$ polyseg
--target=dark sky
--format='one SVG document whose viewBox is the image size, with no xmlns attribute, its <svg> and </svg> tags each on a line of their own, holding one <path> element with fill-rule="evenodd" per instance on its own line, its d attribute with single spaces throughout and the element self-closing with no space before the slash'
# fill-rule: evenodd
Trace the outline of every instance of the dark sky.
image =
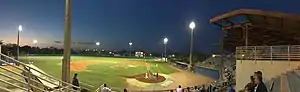
<svg viewBox="0 0 300 92">
<path fill-rule="evenodd" d="M 194 46 L 196 51 L 211 53 L 217 50 L 215 44 L 219 43 L 221 37 L 221 29 L 212 24 L 209 24 L 209 19 L 215 16 L 226 12 L 232 10 L 243 8 L 259 9 L 266 10 L 300 14 L 300 0 L 72 0 L 72 40 L 76 42 L 95 42 L 100 41 L 101 45 L 101 48 L 110 49 L 129 49 L 128 42 L 132 40 L 134 49 L 143 49 L 147 51 L 161 51 L 163 48 L 163 37 L 169 37 L 168 47 L 170 50 L 178 52 L 187 52 L 189 49 L 189 34 L 190 30 L 188 27 L 189 22 L 194 21 L 196 22 Z M 0 39 L 6 42 L 16 43 L 17 25 L 22 24 L 25 30 L 21 32 L 21 45 L 32 45 L 32 40 L 37 38 L 39 46 L 48 46 L 52 45 L 57 46 L 62 46 L 62 44 L 57 44 L 52 41 L 63 41 L 64 25 L 64 16 L 65 0 L 0 0 Z M 89 47 L 95 48 L 95 46 L 86 46 L 73 44 L 73 47 L 77 48 L 80 47 L 84 48 Z"/>
</svg>

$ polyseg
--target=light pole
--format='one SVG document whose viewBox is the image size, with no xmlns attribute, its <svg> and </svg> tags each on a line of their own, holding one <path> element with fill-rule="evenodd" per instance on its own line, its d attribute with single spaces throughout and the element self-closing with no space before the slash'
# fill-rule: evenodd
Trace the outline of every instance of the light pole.
<svg viewBox="0 0 300 92">
<path fill-rule="evenodd" d="M 100 42 L 96 42 L 97 47 L 96 50 L 97 54 L 95 55 L 98 55 L 99 54 L 98 49 L 99 45 L 100 47 Z"/>
<path fill-rule="evenodd" d="M 168 38 L 164 38 L 164 54 L 165 62 L 167 62 L 167 52 L 166 48 L 167 46 Z"/>
<path fill-rule="evenodd" d="M 16 59 L 19 60 L 19 54 L 20 40 L 20 32 L 21 32 L 23 28 L 22 29 L 22 25 L 19 25 L 18 27 L 17 40 L 17 54 Z"/>
<path fill-rule="evenodd" d="M 70 83 L 70 57 L 71 51 L 70 53 L 71 47 L 71 0 L 65 0 L 66 3 L 65 8 L 65 22 L 64 39 L 64 50 L 62 62 L 62 81 L 69 83 Z M 63 83 L 63 86 L 67 86 L 67 84 Z"/>
<path fill-rule="evenodd" d="M 192 72 L 192 64 L 193 50 L 193 33 L 195 26 L 196 26 L 194 22 L 193 21 L 189 24 L 189 28 L 191 29 L 190 44 L 190 48 L 189 59 L 190 64 L 189 62 L 189 67 L 188 67 Z"/>
<path fill-rule="evenodd" d="M 100 42 L 96 42 L 96 45 L 99 46 L 100 44 Z"/>
<path fill-rule="evenodd" d="M 38 52 L 37 51 L 37 45 L 38 41 L 37 40 L 33 40 L 34 46 L 35 47 L 34 52 Z M 34 53 L 36 54 L 38 53 Z"/>
<path fill-rule="evenodd" d="M 129 54 L 131 58 L 131 53 L 132 55 L 131 50 L 133 43 L 131 42 L 129 42 L 130 50 Z"/>
</svg>

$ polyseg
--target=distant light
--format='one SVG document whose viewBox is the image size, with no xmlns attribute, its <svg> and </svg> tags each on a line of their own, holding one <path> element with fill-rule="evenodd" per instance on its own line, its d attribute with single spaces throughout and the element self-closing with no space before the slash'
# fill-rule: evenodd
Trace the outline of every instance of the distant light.
<svg viewBox="0 0 300 92">
<path fill-rule="evenodd" d="M 35 44 L 39 42 L 37 40 L 33 40 L 34 45 Z"/>
<path fill-rule="evenodd" d="M 193 21 L 189 24 L 189 27 L 192 29 L 194 29 L 196 25 L 195 24 Z"/>
<path fill-rule="evenodd" d="M 20 25 L 19 24 L 18 31 L 22 31 L 23 27 L 22 29 L 22 25 Z"/>
<path fill-rule="evenodd" d="M 152 56 L 152 54 L 148 54 L 151 56 Z"/>
<path fill-rule="evenodd" d="M 112 52 L 109 52 L 109 54 L 112 54 Z"/>
<path fill-rule="evenodd" d="M 133 43 L 131 42 L 129 42 L 129 44 L 131 47 Z"/>
<path fill-rule="evenodd" d="M 174 53 L 172 56 L 173 57 L 175 57 Z"/>
<path fill-rule="evenodd" d="M 217 56 L 215 55 L 214 53 L 212 56 L 213 58 Z"/>
<path fill-rule="evenodd" d="M 100 44 L 100 42 L 96 42 L 96 45 L 99 46 Z"/>
<path fill-rule="evenodd" d="M 244 57 L 244 54 L 242 54 L 242 57 Z"/>
<path fill-rule="evenodd" d="M 103 49 L 102 51 L 104 51 Z"/>
<path fill-rule="evenodd" d="M 168 40 L 168 38 L 164 38 L 164 44 L 167 44 Z"/>
</svg>

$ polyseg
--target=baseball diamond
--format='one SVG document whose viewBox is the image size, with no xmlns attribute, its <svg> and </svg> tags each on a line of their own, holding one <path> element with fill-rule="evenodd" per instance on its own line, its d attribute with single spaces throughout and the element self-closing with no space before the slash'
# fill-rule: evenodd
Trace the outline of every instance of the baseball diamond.
<svg viewBox="0 0 300 92">
<path fill-rule="evenodd" d="M 163 62 L 155 61 L 151 59 L 122 58 L 104 57 L 79 56 L 78 56 L 72 56 L 70 65 L 71 75 L 72 78 L 74 73 L 77 73 L 79 81 L 90 85 L 94 86 L 93 90 L 105 83 L 109 86 L 117 90 L 121 90 L 125 88 L 132 90 L 141 90 L 139 89 L 148 90 L 159 90 L 174 89 L 179 85 L 186 86 L 190 86 L 199 85 L 214 81 L 214 79 L 185 71 L 173 67 L 167 63 Z M 22 57 L 20 61 L 27 62 L 31 61 L 33 65 L 44 71 L 48 74 L 57 78 L 61 78 L 61 56 L 28 56 L 26 57 Z M 155 79 L 147 79 L 142 76 L 147 75 L 147 71 L 151 72 Z M 158 74 L 157 81 L 155 78 L 156 74 Z"/>
</svg>

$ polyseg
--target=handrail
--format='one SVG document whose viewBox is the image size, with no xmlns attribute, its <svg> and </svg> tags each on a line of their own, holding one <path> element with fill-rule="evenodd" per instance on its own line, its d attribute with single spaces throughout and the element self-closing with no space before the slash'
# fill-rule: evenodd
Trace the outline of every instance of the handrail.
<svg viewBox="0 0 300 92">
<path fill-rule="evenodd" d="M 0 68 L 5 70 L 18 76 L 22 77 L 26 79 L 29 79 L 29 77 L 22 75 L 8 69 L 1 67 Z M 51 88 L 51 87 L 44 85 L 36 80 L 34 80 L 30 78 L 30 80 L 36 83 L 43 85 L 43 86 Z"/>
<path fill-rule="evenodd" d="M 51 78 L 55 80 L 58 80 L 56 79 L 51 76 L 49 77 L 49 75 L 43 73 L 25 64 L 21 62 L 11 58 L 7 56 L 0 53 L 0 55 L 4 55 L 3 56 L 16 62 L 17 63 L 18 63 L 24 66 L 25 67 L 27 67 L 40 73 L 43 75 L 47 76 L 45 77 Z M 11 64 L 5 61 L 0 59 L 0 61 L 6 63 L 6 64 L 15 68 L 24 72 L 29 73 L 30 73 L 30 71 L 22 69 L 22 68 L 11 65 L 9 65 Z M 50 83 L 59 87 L 60 85 L 61 84 L 56 84 L 50 81 L 40 77 L 41 76 L 34 76 L 39 78 Z M 82 88 L 72 85 L 69 84 L 69 87 L 71 86 L 72 87 L 72 86 L 77 88 L 80 89 Z M 68 88 L 68 90 L 74 91 L 76 91 L 72 89 L 72 88 Z M 8 70 L 10 69 L 3 69 L 7 71 Z M 43 84 L 43 86 L 47 87 L 47 86 Z M 90 89 L 84 88 L 88 90 Z M 28 78 L 27 76 L 26 78 Z M 49 88 L 51 88 L 50 86 Z"/>
<path fill-rule="evenodd" d="M 44 79 L 39 76 L 35 76 L 50 83 L 54 85 L 57 85 L 57 84 L 54 83 L 49 81 L 49 80 Z M 30 73 L 29 72 L 18 67 L 12 66 L 13 67 L 18 69 L 26 73 Z M 0 67 L 1 68 L 12 73 L 13 73 L 11 70 Z M 5 62 L 3 63 L 10 64 L 2 60 L 0 60 L 0 62 Z M 15 74 L 16 74 L 16 73 L 15 72 Z M 60 85 L 58 85 L 58 86 L 59 86 Z"/>
<path fill-rule="evenodd" d="M 12 91 L 6 88 L 0 86 L 0 90 L 4 90 L 6 92 L 12 92 Z"/>
<path fill-rule="evenodd" d="M 0 75 L 1 75 L 14 80 L 26 85 L 28 85 L 28 84 L 24 82 L 14 78 L 3 73 L 0 73 Z M 29 83 L 30 87 L 31 87 L 35 88 L 41 91 L 45 91 L 45 90 L 38 87 L 34 85 L 30 84 Z M 32 78 L 28 78 L 31 80 L 26 80 L 28 81 L 32 80 L 31 79 Z"/>
<path fill-rule="evenodd" d="M 10 85 L 18 88 L 22 90 L 27 91 L 27 89 L 23 87 L 21 87 L 15 84 L 13 84 L 4 80 L 0 79 L 0 81 Z"/>
<path fill-rule="evenodd" d="M 1 53 L 0 54 L 0 55 L 10 59 L 24 66 L 25 67 L 29 67 L 34 70 L 40 73 L 41 74 L 42 74 L 55 80 L 68 85 L 72 87 L 74 87 L 80 89 L 80 87 L 75 86 L 69 83 L 65 82 L 53 77 L 48 75 L 48 74 L 43 73 L 33 68 L 32 68 L 24 63 L 21 62 L 12 58 Z"/>
<path fill-rule="evenodd" d="M 239 59 L 245 59 L 245 60 L 249 59 L 253 60 L 262 59 L 268 59 L 272 60 L 281 59 L 291 60 L 296 59 L 300 59 L 300 45 L 281 45 L 279 46 L 246 46 L 236 47 L 236 58 Z"/>
<path fill-rule="evenodd" d="M 18 76 L 22 77 L 26 79 L 30 79 L 27 81 L 32 81 L 39 84 L 40 85 L 42 85 L 47 88 L 47 87 L 50 88 L 52 88 L 48 86 L 41 83 L 36 80 L 32 79 L 28 77 L 17 73 L 9 69 L 8 69 L 1 67 L 0 68 L 14 74 Z M 21 71 L 27 73 L 31 73 L 26 71 L 25 71 L 22 69 L 18 67 L 12 66 L 13 67 L 18 69 L 21 70 Z M 29 84 L 30 85 L 32 85 L 30 86 L 38 89 L 42 91 L 46 91 L 44 90 L 43 90 L 33 85 Z M 22 82 L 18 80 L 16 81 L 23 83 L 21 84 L 29 85 L 26 83 Z M 44 80 L 52 84 L 57 85 L 47 80 L 43 79 Z M 67 89 L 73 91 L 77 91 L 72 89 L 72 88 Z M 12 77 L 6 76 L 4 76 L 9 78 L 12 79 Z M 1 72 L 0 75 L 3 75 Z M 39 77 L 40 78 L 39 76 L 35 76 L 35 77 Z M 0 60 L 1 61 L 3 62 L 4 61 L 2 60 Z M 70 87 L 68 86 L 64 88 Z M 6 62 L 4 62 L 4 63 L 8 63 Z"/>
</svg>

